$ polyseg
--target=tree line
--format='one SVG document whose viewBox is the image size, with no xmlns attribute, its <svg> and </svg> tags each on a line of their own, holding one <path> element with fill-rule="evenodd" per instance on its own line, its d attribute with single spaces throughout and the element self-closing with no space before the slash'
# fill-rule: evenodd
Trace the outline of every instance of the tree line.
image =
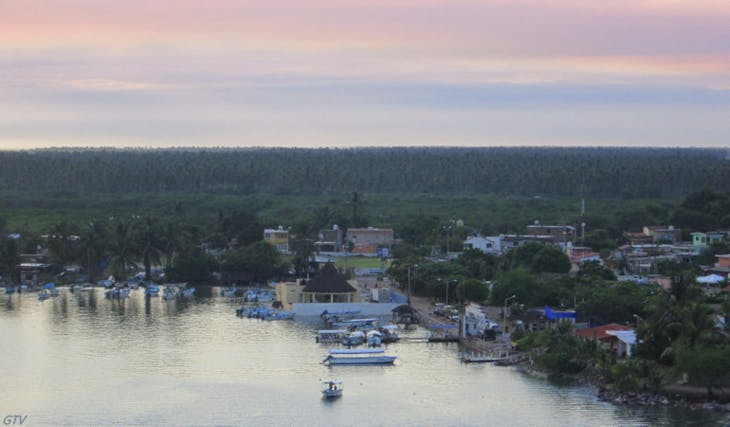
<svg viewBox="0 0 730 427">
<path fill-rule="evenodd" d="M 520 196 L 549 195 L 632 198 L 681 196 L 700 188 L 721 189 L 730 181 L 730 166 L 727 150 L 709 149 L 647 148 L 493 148 L 364 148 L 342 149 L 259 148 L 255 149 L 54 149 L 0 152 L 0 191 L 93 192 L 124 193 L 184 191 L 241 194 L 265 193 L 282 194 L 321 194 L 329 192 L 469 192 Z"/>
</svg>

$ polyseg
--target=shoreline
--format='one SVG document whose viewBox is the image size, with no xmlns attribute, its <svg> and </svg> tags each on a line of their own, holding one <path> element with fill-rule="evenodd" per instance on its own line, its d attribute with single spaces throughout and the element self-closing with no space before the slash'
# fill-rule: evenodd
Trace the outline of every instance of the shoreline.
<svg viewBox="0 0 730 427">
<path fill-rule="evenodd" d="M 660 390 L 655 392 L 647 391 L 632 391 L 622 392 L 615 390 L 609 385 L 589 378 L 585 375 L 573 375 L 559 374 L 538 368 L 523 361 L 515 365 L 515 369 L 527 375 L 546 380 L 557 379 L 564 380 L 585 386 L 590 387 L 598 400 L 614 404 L 618 406 L 670 406 L 695 410 L 701 410 L 730 413 L 730 399 L 723 402 L 716 400 L 708 400 L 705 387 L 670 385 L 665 386 Z M 717 392 L 724 391 L 722 395 L 727 399 L 730 395 L 727 389 L 716 388 Z"/>
</svg>

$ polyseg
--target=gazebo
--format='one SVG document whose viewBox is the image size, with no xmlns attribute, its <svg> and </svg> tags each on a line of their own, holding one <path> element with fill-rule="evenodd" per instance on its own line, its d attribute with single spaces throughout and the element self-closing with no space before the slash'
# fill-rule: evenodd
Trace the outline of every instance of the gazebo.
<svg viewBox="0 0 730 427">
<path fill-rule="evenodd" d="M 403 323 L 407 325 L 413 324 L 417 323 L 417 315 L 414 309 L 410 305 L 404 304 L 397 307 L 392 310 L 392 317 L 394 323 Z"/>
<path fill-rule="evenodd" d="M 350 303 L 355 301 L 356 289 L 348 283 L 344 276 L 338 273 L 333 264 L 327 263 L 320 271 L 318 275 L 309 281 L 302 291 L 304 303 Z"/>
</svg>

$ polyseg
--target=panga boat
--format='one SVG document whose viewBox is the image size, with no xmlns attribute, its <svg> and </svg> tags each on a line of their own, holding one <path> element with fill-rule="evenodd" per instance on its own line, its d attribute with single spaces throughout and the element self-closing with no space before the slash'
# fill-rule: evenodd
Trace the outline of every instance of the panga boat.
<svg viewBox="0 0 730 427">
<path fill-rule="evenodd" d="M 346 346 L 356 346 L 361 344 L 365 341 L 366 337 L 365 333 L 361 331 L 356 330 L 348 333 L 342 340 L 342 344 Z"/>
<path fill-rule="evenodd" d="M 385 355 L 383 349 L 332 349 L 322 363 L 330 365 L 374 364 L 393 364 L 398 356 L 393 356 Z"/>
<path fill-rule="evenodd" d="M 330 329 L 326 330 L 318 330 L 316 335 L 315 341 L 319 343 L 337 343 L 341 342 L 346 335 L 348 331 L 344 329 Z"/>
<path fill-rule="evenodd" d="M 324 381 L 323 384 L 322 394 L 325 399 L 332 399 L 341 397 L 343 392 L 342 381 L 338 380 L 332 380 L 328 381 Z"/>
</svg>

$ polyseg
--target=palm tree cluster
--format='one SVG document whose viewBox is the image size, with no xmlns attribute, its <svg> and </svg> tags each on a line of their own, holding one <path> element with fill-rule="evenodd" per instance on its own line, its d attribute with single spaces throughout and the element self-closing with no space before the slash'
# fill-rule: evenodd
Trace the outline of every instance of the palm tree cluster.
<svg viewBox="0 0 730 427">
<path fill-rule="evenodd" d="M 177 257 L 199 246 L 198 230 L 174 217 L 162 219 L 151 215 L 143 216 L 134 215 L 128 218 L 93 219 L 79 227 L 64 221 L 52 226 L 46 237 L 51 259 L 54 264 L 61 266 L 71 263 L 77 263 L 83 267 L 91 281 L 95 281 L 104 272 L 120 277 L 125 277 L 131 272 L 144 271 L 146 277 L 150 279 L 153 265 L 162 265 L 168 269 Z"/>
</svg>

